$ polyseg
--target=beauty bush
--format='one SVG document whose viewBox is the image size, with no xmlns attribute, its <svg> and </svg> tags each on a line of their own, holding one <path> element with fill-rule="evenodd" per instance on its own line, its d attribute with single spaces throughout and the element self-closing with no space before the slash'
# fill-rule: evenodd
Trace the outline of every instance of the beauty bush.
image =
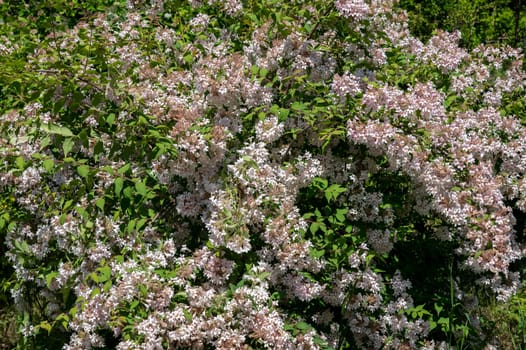
<svg viewBox="0 0 526 350">
<path fill-rule="evenodd" d="M 44 33 L 17 29 L 0 37 L 2 74 L 1 163 L 2 200 L 0 224 L 15 282 L 11 295 L 19 311 L 24 347 L 76 349 L 161 349 L 165 348 L 270 349 L 434 349 L 462 343 L 468 332 L 475 347 L 489 344 L 471 312 L 478 292 L 506 301 L 520 288 L 526 187 L 526 139 L 524 99 L 526 80 L 521 53 L 509 47 L 480 46 L 470 52 L 458 47 L 459 33 L 437 32 L 426 44 L 409 34 L 405 13 L 394 9 L 389 1 L 341 0 L 331 1 L 129 1 Z"/>
</svg>

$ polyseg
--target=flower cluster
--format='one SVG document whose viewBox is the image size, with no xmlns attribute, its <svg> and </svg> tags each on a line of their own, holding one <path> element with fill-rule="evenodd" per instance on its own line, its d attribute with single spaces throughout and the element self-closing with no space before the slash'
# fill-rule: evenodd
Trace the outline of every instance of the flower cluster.
<svg viewBox="0 0 526 350">
<path fill-rule="evenodd" d="M 0 179 L 3 193 L 13 200 L 13 224 L 6 229 L 7 256 L 19 282 L 12 293 L 18 307 L 28 313 L 34 310 L 28 301 L 34 291 L 43 310 L 24 325 L 35 334 L 62 321 L 63 349 L 96 349 L 112 342 L 116 349 L 210 348 L 227 349 L 300 349 L 337 348 L 352 343 L 366 349 L 442 348 L 428 316 L 411 316 L 406 311 L 428 301 L 419 296 L 407 260 L 423 258 L 410 245 L 436 243 L 438 253 L 458 262 L 458 291 L 482 287 L 504 301 L 519 289 L 521 275 L 512 266 L 526 255 L 515 216 L 526 211 L 526 130 L 515 113 L 522 108 L 513 101 L 525 95 L 526 77 L 518 50 L 482 46 L 470 53 L 458 46 L 459 33 L 438 32 L 426 45 L 408 33 L 405 13 L 394 10 L 390 1 L 336 0 L 327 7 L 324 1 L 288 4 L 271 16 L 265 5 L 236 1 L 190 1 L 186 3 L 168 1 L 127 1 L 126 12 L 96 14 L 59 35 L 51 33 L 28 58 L 28 67 L 38 73 L 45 90 L 35 101 L 0 115 Z M 11 55 L 6 39 L 0 36 L 0 56 Z"/>
</svg>

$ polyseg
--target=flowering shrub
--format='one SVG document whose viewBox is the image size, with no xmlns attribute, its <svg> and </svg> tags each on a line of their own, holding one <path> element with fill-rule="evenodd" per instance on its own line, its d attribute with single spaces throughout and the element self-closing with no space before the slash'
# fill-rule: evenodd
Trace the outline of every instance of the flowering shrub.
<svg viewBox="0 0 526 350">
<path fill-rule="evenodd" d="M 507 301 L 520 288 L 524 213 L 526 209 L 526 130 L 523 126 L 525 77 L 520 51 L 482 45 L 470 53 L 458 46 L 459 33 L 439 32 L 424 44 L 408 32 L 405 13 L 395 10 L 389 1 L 340 0 L 334 1 L 129 1 L 125 4 L 105 2 L 106 11 L 65 24 L 63 30 L 41 33 L 14 29 L 0 37 L 1 78 L 4 83 L 1 117 L 2 189 L 0 224 L 15 282 L 11 295 L 22 317 L 20 323 L 26 346 L 72 349 L 251 348 L 302 349 L 370 348 L 375 349 L 445 348 L 448 344 L 461 346 L 468 336 L 476 347 L 489 342 L 469 312 L 479 292 Z"/>
</svg>

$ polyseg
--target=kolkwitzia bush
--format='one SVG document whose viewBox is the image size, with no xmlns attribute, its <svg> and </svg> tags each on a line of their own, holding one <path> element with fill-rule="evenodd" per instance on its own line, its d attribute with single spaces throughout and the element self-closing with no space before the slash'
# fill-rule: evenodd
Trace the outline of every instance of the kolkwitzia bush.
<svg viewBox="0 0 526 350">
<path fill-rule="evenodd" d="M 525 256 L 517 219 L 524 211 L 525 130 L 518 115 L 525 110 L 516 100 L 524 97 L 525 80 L 520 51 L 482 46 L 470 53 L 458 47 L 459 33 L 439 32 L 425 44 L 409 34 L 404 13 L 393 10 L 390 1 L 345 0 L 284 3 L 272 0 L 263 2 L 167 1 L 132 1 L 105 14 L 95 14 L 65 31 L 33 38 L 36 50 L 28 54 L 27 70 L 37 75 L 38 87 L 27 81 L 27 99 L 0 117 L 3 195 L 14 198 L 5 237 L 17 282 L 12 294 L 21 312 L 27 315 L 22 325 L 37 347 L 49 334 L 65 349 L 88 349 L 106 346 L 121 349 L 194 348 L 244 349 L 369 348 L 377 349 L 442 348 L 449 329 L 436 321 L 444 307 L 449 307 L 449 328 L 462 297 L 478 287 L 504 301 L 519 289 L 521 276 L 513 265 Z M 447 304 L 453 275 L 457 275 L 458 300 Z M 10 57 L 20 49 L 4 50 L 0 45 L 0 56 Z M 429 274 L 445 284 L 426 280 Z M 418 263 L 430 271 L 420 273 Z"/>
</svg>

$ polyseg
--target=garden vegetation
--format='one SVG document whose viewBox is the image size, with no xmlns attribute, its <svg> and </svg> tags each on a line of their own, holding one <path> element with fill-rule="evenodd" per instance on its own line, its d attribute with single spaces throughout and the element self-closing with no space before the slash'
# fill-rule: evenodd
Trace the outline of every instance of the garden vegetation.
<svg viewBox="0 0 526 350">
<path fill-rule="evenodd" d="M 526 191 L 526 73 L 521 49 L 481 42 L 462 43 L 462 32 L 436 30 L 423 40 L 411 33 L 407 13 L 388 0 L 131 0 L 125 1 L 93 0 L 5 1 L 0 1 L 0 269 L 0 342 L 5 349 L 517 349 L 526 348 L 526 295 L 522 287 L 524 279 Z"/>
</svg>

